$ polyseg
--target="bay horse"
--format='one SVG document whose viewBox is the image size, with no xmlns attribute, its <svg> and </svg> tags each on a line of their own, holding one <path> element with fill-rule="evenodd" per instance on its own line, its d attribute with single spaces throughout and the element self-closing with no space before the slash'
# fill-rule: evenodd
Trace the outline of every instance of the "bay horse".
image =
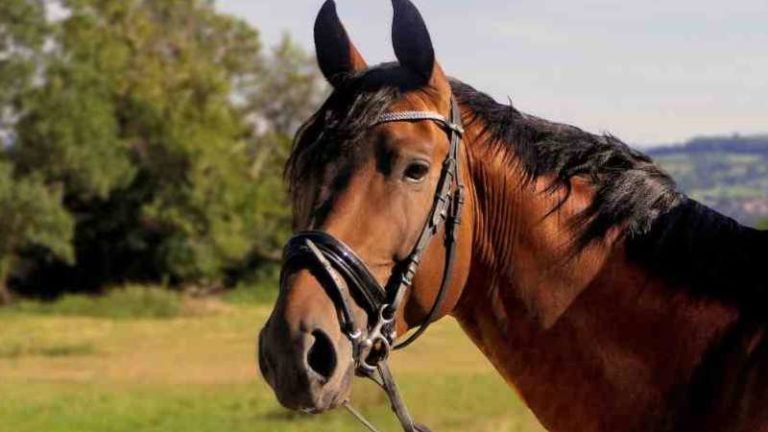
<svg viewBox="0 0 768 432">
<path fill-rule="evenodd" d="M 277 303 L 259 338 L 259 364 L 263 375 L 285 407 L 315 413 L 349 405 L 351 378 L 357 373 L 382 384 L 405 431 L 428 430 L 412 421 L 385 362 L 390 351 L 412 329 L 408 344 L 434 321 L 450 314 L 550 431 L 768 431 L 768 344 L 766 338 L 768 279 L 768 233 L 745 227 L 685 196 L 652 160 L 609 135 L 597 135 L 522 113 L 446 75 L 437 61 L 424 20 L 410 0 L 394 0 L 393 43 L 398 62 L 369 67 L 340 24 L 333 0 L 325 2 L 314 25 L 319 66 L 334 91 L 297 134 L 286 172 L 298 234 L 288 242 Z"/>
</svg>

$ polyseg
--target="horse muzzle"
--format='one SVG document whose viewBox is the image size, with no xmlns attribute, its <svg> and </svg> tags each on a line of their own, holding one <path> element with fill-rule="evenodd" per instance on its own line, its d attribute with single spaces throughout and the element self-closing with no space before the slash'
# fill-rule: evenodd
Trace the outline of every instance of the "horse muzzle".
<svg viewBox="0 0 768 432">
<path fill-rule="evenodd" d="M 274 316 L 261 331 L 258 344 L 258 353 L 259 367 L 263 376 L 275 393 L 279 402 L 286 408 L 315 414 L 320 413 L 336 408 L 349 399 L 354 369 L 352 359 L 350 342 L 344 337 L 335 338 L 321 328 L 315 327 L 288 334 L 288 326 L 274 322 Z"/>
</svg>

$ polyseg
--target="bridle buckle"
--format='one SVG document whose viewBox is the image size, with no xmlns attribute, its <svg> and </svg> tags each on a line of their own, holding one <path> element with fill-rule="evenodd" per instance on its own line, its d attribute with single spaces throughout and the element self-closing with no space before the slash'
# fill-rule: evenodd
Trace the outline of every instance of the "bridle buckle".
<svg viewBox="0 0 768 432">
<path fill-rule="evenodd" d="M 358 373 L 367 376 L 375 372 L 379 363 L 386 360 L 389 356 L 395 338 L 394 323 L 394 315 L 387 316 L 389 305 L 383 305 L 379 311 L 376 323 L 368 333 L 365 338 L 359 341 L 359 348 L 358 357 L 356 360 Z M 370 363 L 369 358 L 373 360 Z"/>
</svg>

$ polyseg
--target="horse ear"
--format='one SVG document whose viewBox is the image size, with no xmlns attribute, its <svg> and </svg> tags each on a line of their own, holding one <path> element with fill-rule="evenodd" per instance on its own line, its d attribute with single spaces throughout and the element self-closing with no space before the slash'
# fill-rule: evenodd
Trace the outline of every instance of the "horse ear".
<svg viewBox="0 0 768 432">
<path fill-rule="evenodd" d="M 423 84 L 429 84 L 437 87 L 441 84 L 447 84 L 447 80 L 435 58 L 435 54 L 430 35 L 422 16 L 413 3 L 408 0 L 392 0 L 394 12 L 392 35 L 393 46 L 397 58 L 401 65 L 415 74 L 423 80 Z"/>
<path fill-rule="evenodd" d="M 315 22 L 314 33 L 316 52 L 320 69 L 326 78 L 332 85 L 336 85 L 342 75 L 366 69 L 367 64 L 359 52 L 352 43 L 338 16 L 334 0 L 327 0 L 321 8 Z"/>
</svg>

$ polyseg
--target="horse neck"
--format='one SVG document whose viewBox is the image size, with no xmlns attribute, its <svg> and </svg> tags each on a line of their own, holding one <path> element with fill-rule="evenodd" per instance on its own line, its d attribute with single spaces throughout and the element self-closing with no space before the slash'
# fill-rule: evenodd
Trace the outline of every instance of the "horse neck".
<svg viewBox="0 0 768 432">
<path fill-rule="evenodd" d="M 552 180 L 544 177 L 527 182 L 526 174 L 502 146 L 481 144 L 469 131 L 470 193 L 474 215 L 473 256 L 467 284 L 454 315 L 468 334 L 510 384 L 516 388 L 546 428 L 554 431 L 627 430 L 653 430 L 652 422 L 661 422 L 670 402 L 667 398 L 680 383 L 686 381 L 716 336 L 735 318 L 735 311 L 718 303 L 690 300 L 682 289 L 675 289 L 628 260 L 617 232 L 610 232 L 606 238 L 572 257 L 570 246 L 575 230 L 567 221 L 589 204 L 593 195 L 588 181 L 572 179 L 570 196 L 556 212 L 548 214 L 565 193 L 562 189 L 548 195 L 546 191 Z"/>
</svg>

